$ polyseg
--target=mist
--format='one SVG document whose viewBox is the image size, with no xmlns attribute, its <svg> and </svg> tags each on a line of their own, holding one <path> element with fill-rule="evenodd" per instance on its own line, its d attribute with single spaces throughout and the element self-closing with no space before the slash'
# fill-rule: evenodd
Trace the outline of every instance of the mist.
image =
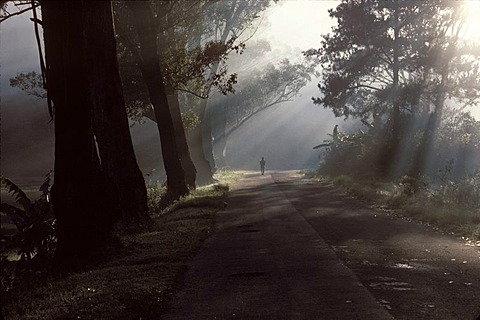
<svg viewBox="0 0 480 320">
<path fill-rule="evenodd" d="M 22 185 L 38 185 L 43 181 L 44 177 L 54 166 L 54 126 L 49 115 L 45 101 L 28 95 L 17 88 L 10 87 L 9 79 L 21 72 L 40 71 L 38 54 L 32 22 L 29 20 L 32 13 L 28 12 L 2 22 L 0 29 L 1 46 L 0 51 L 2 74 L 0 85 L 2 99 L 1 104 L 1 174 Z M 313 79 L 292 101 L 272 107 L 252 119 L 234 133 L 228 143 L 227 160 L 227 167 L 243 169 L 257 169 L 260 157 L 264 156 L 267 160 L 267 170 L 296 169 L 315 167 L 318 163 L 319 152 L 311 148 L 327 137 L 335 124 L 342 124 L 343 120 L 334 118 L 332 112 L 312 104 L 311 97 L 318 95 L 317 80 Z M 295 7 L 293 2 L 287 1 L 271 5 L 264 14 L 244 36 L 251 37 L 246 43 L 245 53 L 254 49 L 256 43 L 262 42 L 268 46 L 268 50 L 256 57 L 253 64 L 247 54 L 231 57 L 231 67 L 227 61 L 229 72 L 239 72 L 239 84 L 249 81 L 250 75 L 270 63 L 276 63 L 285 58 L 295 61 L 302 57 L 302 51 L 318 45 L 321 34 L 327 32 L 333 22 L 328 17 L 327 9 L 336 5 L 337 1 L 324 1 L 314 4 L 324 10 L 310 14 L 324 20 L 318 30 L 302 30 L 302 26 L 308 21 L 292 24 L 285 20 Z M 147 181 L 161 180 L 165 179 L 159 138 L 155 123 L 147 119 L 143 124 L 136 123 L 132 125 L 131 132 L 138 163 Z M 305 8 L 299 10 L 306 12 Z"/>
<path fill-rule="evenodd" d="M 0 37 L 2 44 L 0 48 L 1 70 L 0 86 L 1 100 L 1 174 L 21 184 L 36 185 L 42 181 L 46 173 L 53 169 L 54 149 L 54 127 L 47 110 L 46 102 L 22 92 L 18 89 L 10 87 L 9 80 L 19 72 L 39 71 L 39 61 L 32 24 L 29 20 L 29 14 L 23 14 L 17 17 L 2 22 L 0 26 Z"/>
<path fill-rule="evenodd" d="M 54 127 L 47 110 L 45 101 L 32 97 L 9 85 L 9 79 L 19 72 L 39 71 L 38 55 L 29 12 L 3 22 L 0 27 L 2 72 L 0 87 L 2 99 L 1 104 L 2 117 L 1 134 L 1 170 L 3 175 L 22 184 L 39 184 L 47 172 L 54 168 Z M 267 161 L 267 170 L 284 170 L 314 168 L 318 167 L 322 150 L 311 149 L 328 138 L 336 124 L 342 132 L 354 132 L 361 127 L 360 121 L 335 118 L 331 110 L 313 104 L 311 97 L 318 97 L 320 93 L 317 86 L 320 79 L 315 77 L 290 101 L 273 106 L 261 112 L 246 122 L 228 138 L 224 166 L 236 169 L 259 170 L 258 160 L 264 156 Z M 334 22 L 328 15 L 328 9 L 335 7 L 339 1 L 281 1 L 276 4 L 272 4 L 242 37 L 248 40 L 242 54 L 232 53 L 226 63 L 228 72 L 238 74 L 238 82 L 233 88 L 239 88 L 250 81 L 253 75 L 260 73 L 269 64 L 277 65 L 283 59 L 298 63 L 303 57 L 302 51 L 320 46 L 321 35 L 330 32 Z M 147 119 L 142 123 L 132 123 L 131 132 L 138 163 L 147 180 L 165 180 L 159 137 L 155 123 Z M 223 152 L 217 141 L 213 141 L 214 158 L 220 158 Z M 478 118 L 479 109 L 471 108 L 472 114 Z M 400 157 L 409 158 L 409 152 L 405 149 Z M 468 159 L 469 164 L 475 162 L 476 154 Z M 222 95 L 217 92 L 211 95 Z"/>
<path fill-rule="evenodd" d="M 266 170 L 286 170 L 312 168 L 317 167 L 319 163 L 319 151 L 312 148 L 328 137 L 327 133 L 331 133 L 335 124 L 343 125 L 344 121 L 334 117 L 331 111 L 313 105 L 311 98 L 317 94 L 317 88 L 314 80 L 308 86 L 303 89 L 294 101 L 275 106 L 262 112 L 231 135 L 227 144 L 226 161 L 228 167 L 250 170 L 258 170 L 260 157 L 266 157 Z M 216 155 L 222 152 L 218 149 Z"/>
</svg>

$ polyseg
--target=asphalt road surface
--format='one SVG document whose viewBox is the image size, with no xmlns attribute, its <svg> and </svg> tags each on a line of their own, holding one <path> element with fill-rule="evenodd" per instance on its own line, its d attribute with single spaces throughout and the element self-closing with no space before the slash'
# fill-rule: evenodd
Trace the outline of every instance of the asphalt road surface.
<svg viewBox="0 0 480 320">
<path fill-rule="evenodd" d="M 229 198 L 227 209 L 219 215 L 216 231 L 206 240 L 199 253 L 190 261 L 185 280 L 173 298 L 172 307 L 161 319 L 444 319 L 475 320 L 480 314 L 480 249 L 466 245 L 462 240 L 370 207 L 361 201 L 353 198 L 337 188 L 305 179 L 298 173 L 291 171 L 261 174 L 249 174 L 235 185 Z"/>
</svg>

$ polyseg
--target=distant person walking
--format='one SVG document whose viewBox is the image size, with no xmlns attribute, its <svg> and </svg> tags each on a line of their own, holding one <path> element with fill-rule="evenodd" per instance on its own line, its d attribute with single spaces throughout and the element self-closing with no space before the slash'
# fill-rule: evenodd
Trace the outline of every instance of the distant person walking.
<svg viewBox="0 0 480 320">
<path fill-rule="evenodd" d="M 263 156 L 261 160 L 260 159 L 260 164 L 261 174 L 264 175 L 265 170 L 265 166 L 266 162 Z"/>
</svg>

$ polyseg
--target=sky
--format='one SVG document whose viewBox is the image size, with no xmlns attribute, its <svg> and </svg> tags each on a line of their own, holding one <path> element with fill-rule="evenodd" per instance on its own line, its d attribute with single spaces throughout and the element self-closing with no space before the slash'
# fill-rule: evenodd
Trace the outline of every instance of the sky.
<svg viewBox="0 0 480 320">
<path fill-rule="evenodd" d="M 44 101 L 27 95 L 19 90 L 9 86 L 9 79 L 19 72 L 28 72 L 34 70 L 39 71 L 39 63 L 33 30 L 33 25 L 29 20 L 31 12 L 8 19 L 0 24 L 0 74 L 1 118 L 1 173 L 8 178 L 15 178 L 18 183 L 26 183 L 29 177 L 35 176 L 41 179 L 53 166 L 53 156 L 54 130 L 53 123 L 48 123 L 50 118 Z"/>
<path fill-rule="evenodd" d="M 467 3 L 466 7 L 466 14 L 467 24 L 463 36 L 467 38 L 475 40 L 480 42 L 480 0 L 470 0 L 465 2 Z"/>
<path fill-rule="evenodd" d="M 266 12 L 267 20 L 265 26 L 261 33 L 268 38 L 274 48 L 276 49 L 288 46 L 299 52 L 312 47 L 316 47 L 321 42 L 321 35 L 330 32 L 335 21 L 328 16 L 328 10 L 336 7 L 341 1 L 317 0 L 288 0 L 286 1 L 281 1 L 271 6 Z"/>
</svg>

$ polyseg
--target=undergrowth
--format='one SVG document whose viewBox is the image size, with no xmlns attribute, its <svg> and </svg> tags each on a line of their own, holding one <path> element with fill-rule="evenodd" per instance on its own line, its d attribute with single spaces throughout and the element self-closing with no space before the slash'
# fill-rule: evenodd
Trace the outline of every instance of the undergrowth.
<svg viewBox="0 0 480 320">
<path fill-rule="evenodd" d="M 379 206 L 395 209 L 403 215 L 434 225 L 445 231 L 461 235 L 470 240 L 480 241 L 480 170 L 463 179 L 455 181 L 444 179 L 438 184 L 428 181 L 417 180 L 407 176 L 403 177 L 397 181 L 385 182 L 374 179 L 361 179 L 347 175 L 330 176 L 317 172 L 309 175 L 323 181 L 328 181 L 347 190 L 354 195 Z"/>
<path fill-rule="evenodd" d="M 152 211 L 152 224 L 116 228 L 116 241 L 94 262 L 85 267 L 83 271 L 65 275 L 53 274 L 36 274 L 36 281 L 16 279 L 4 279 L 4 270 L 6 266 L 2 263 L 2 315 L 6 319 L 133 319 L 158 318 L 167 309 L 170 295 L 186 269 L 186 261 L 191 257 L 214 228 L 215 216 L 224 208 L 230 184 L 240 176 L 229 172 L 220 172 L 216 177 L 218 183 L 199 188 L 190 195 L 175 202 L 164 210 L 159 210 L 164 190 L 160 184 L 148 185 L 148 194 L 149 206 Z M 10 267 L 15 262 L 9 262 Z M 3 285 L 8 282 L 8 286 Z"/>
</svg>

